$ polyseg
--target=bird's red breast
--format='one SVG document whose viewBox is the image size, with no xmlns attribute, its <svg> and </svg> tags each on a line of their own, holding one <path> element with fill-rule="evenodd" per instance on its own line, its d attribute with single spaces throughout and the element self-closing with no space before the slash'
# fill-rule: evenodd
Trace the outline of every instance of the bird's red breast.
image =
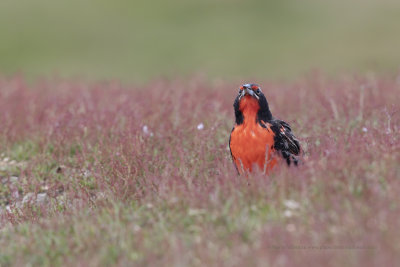
<svg viewBox="0 0 400 267">
<path fill-rule="evenodd" d="M 264 123 L 265 128 L 261 126 L 261 124 L 257 122 L 257 113 L 260 107 L 257 99 L 249 95 L 245 95 L 240 101 L 239 108 L 244 117 L 244 122 L 237 126 L 236 124 L 231 134 L 230 147 L 232 155 L 238 170 L 241 173 L 249 171 L 251 172 L 255 167 L 262 171 L 267 173 L 277 164 L 277 160 L 274 156 L 274 133 L 271 129 L 269 123 Z"/>
</svg>

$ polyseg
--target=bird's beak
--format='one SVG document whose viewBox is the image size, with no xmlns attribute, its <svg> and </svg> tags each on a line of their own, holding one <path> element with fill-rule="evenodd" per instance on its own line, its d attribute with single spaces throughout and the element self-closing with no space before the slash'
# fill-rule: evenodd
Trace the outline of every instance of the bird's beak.
<svg viewBox="0 0 400 267">
<path fill-rule="evenodd" d="M 246 95 L 247 94 L 251 96 L 256 98 L 258 101 L 259 97 L 254 93 L 254 91 L 248 88 L 244 88 L 246 89 L 242 90 L 242 96 Z"/>
</svg>

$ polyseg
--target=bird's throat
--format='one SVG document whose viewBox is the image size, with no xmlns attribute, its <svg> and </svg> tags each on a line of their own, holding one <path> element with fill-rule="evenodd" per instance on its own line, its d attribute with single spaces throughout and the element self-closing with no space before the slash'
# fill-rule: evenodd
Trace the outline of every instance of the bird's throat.
<svg viewBox="0 0 400 267">
<path fill-rule="evenodd" d="M 258 101 L 254 98 L 250 96 L 245 96 L 240 103 L 240 109 L 243 115 L 245 124 L 250 123 L 254 123 L 256 122 L 257 114 L 260 108 Z"/>
</svg>

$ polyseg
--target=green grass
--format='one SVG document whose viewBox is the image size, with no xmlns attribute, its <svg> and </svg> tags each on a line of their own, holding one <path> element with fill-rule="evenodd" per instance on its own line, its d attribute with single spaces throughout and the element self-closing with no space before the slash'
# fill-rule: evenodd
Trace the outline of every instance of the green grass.
<svg viewBox="0 0 400 267">
<path fill-rule="evenodd" d="M 20 71 L 31 77 L 55 73 L 64 76 L 80 76 L 92 78 L 121 78 L 128 81 L 142 82 L 157 76 L 189 75 L 198 71 L 218 78 L 245 77 L 268 78 L 291 78 L 315 68 L 331 73 L 351 71 L 398 71 L 400 58 L 398 26 L 400 22 L 400 3 L 391 0 L 341 1 L 320 2 L 315 0 L 297 1 L 292 0 L 274 1 L 251 0 L 247 1 L 185 1 L 181 0 L 161 1 L 130 1 L 80 0 L 62 1 L 40 0 L 35 1 L 23 0 L 18 1 L 4 0 L 0 4 L 0 30 L 1 34 L 0 53 L 0 72 L 11 74 Z"/>
</svg>

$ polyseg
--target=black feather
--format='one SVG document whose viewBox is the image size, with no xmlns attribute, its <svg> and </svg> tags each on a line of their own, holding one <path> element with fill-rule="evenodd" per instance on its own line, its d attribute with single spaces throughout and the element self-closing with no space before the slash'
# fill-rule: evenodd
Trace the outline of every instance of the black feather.
<svg viewBox="0 0 400 267">
<path fill-rule="evenodd" d="M 239 100 L 239 96 L 237 96 L 234 102 L 233 107 L 234 105 L 235 116 L 235 120 L 237 125 L 238 125 L 242 124 L 244 119 L 243 117 L 243 113 L 240 111 L 239 106 L 240 102 Z"/>
<path fill-rule="evenodd" d="M 300 153 L 301 148 L 299 142 L 294 135 L 291 130 L 289 124 L 281 120 L 273 119 L 267 122 L 271 124 L 271 130 L 275 133 L 274 142 L 274 147 L 286 160 L 289 166 L 293 162 L 296 166 L 298 162 L 297 157 Z"/>
</svg>

